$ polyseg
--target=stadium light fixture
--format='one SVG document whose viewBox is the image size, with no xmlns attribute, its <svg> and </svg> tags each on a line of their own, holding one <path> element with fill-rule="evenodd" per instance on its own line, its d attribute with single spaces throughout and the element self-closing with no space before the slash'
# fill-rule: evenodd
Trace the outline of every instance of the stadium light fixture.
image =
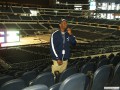
<svg viewBox="0 0 120 90">
<path fill-rule="evenodd" d="M 20 40 L 20 34 L 19 36 L 20 32 L 18 31 L 7 31 L 6 41 L 9 42 L 19 42 Z"/>
<path fill-rule="evenodd" d="M 0 43 L 4 43 L 5 41 L 5 32 L 4 31 L 0 31 Z"/>
</svg>

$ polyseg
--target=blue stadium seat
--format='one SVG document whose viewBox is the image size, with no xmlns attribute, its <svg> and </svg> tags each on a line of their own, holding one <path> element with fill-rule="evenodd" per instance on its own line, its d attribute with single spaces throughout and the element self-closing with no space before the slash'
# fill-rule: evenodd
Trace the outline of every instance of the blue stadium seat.
<svg viewBox="0 0 120 90">
<path fill-rule="evenodd" d="M 39 85 L 35 85 L 27 87 L 21 90 L 49 90 L 47 86 L 38 84 Z"/>
<path fill-rule="evenodd" d="M 82 66 L 81 71 L 81 73 L 87 74 L 89 71 L 92 72 L 96 71 L 95 70 L 95 64 L 90 62 Z"/>
<path fill-rule="evenodd" d="M 59 88 L 61 84 L 62 83 L 58 83 L 54 85 L 49 88 L 49 90 L 59 90 Z"/>
<path fill-rule="evenodd" d="M 21 79 L 14 79 L 12 80 L 11 80 L 5 83 L 1 86 L 0 90 L 20 90 L 24 88 L 25 88 L 25 84 L 23 80 Z"/>
<path fill-rule="evenodd" d="M 45 72 L 51 72 L 51 65 L 47 67 L 42 71 Z"/>
<path fill-rule="evenodd" d="M 36 75 L 37 76 L 35 71 L 27 71 L 29 72 L 25 72 L 22 76 L 21 78 L 25 81 L 26 85 L 29 85 L 29 82 L 34 79 L 35 79 Z"/>
<path fill-rule="evenodd" d="M 77 65 L 79 58 L 74 60 L 69 60 L 69 64 L 68 62 L 67 68 L 69 68 L 74 66 L 78 67 L 75 65 Z"/>
<path fill-rule="evenodd" d="M 99 57 L 97 56 L 96 56 L 92 58 L 89 62 L 97 63 L 99 61 Z"/>
<path fill-rule="evenodd" d="M 114 86 L 120 86 L 120 64 L 119 62 L 115 68 L 113 78 L 111 82 L 111 85 Z"/>
<path fill-rule="evenodd" d="M 67 69 L 60 75 L 59 82 L 60 82 L 64 81 L 66 78 L 73 74 L 77 73 L 77 68 L 73 67 L 71 67 Z"/>
<path fill-rule="evenodd" d="M 9 76 L 8 75 L 0 77 L 0 86 L 6 82 L 13 79 L 13 76 Z"/>
<path fill-rule="evenodd" d="M 120 61 L 120 56 L 118 55 L 116 56 L 110 60 L 110 63 L 114 65 L 112 66 L 116 66 Z"/>
<path fill-rule="evenodd" d="M 106 58 L 102 59 L 102 60 L 98 62 L 97 67 L 98 68 L 104 65 L 110 64 L 109 63 L 109 62 L 107 58 Z"/>
<path fill-rule="evenodd" d="M 21 77 L 25 71 L 19 71 L 15 73 L 14 76 L 17 78 Z"/>
<path fill-rule="evenodd" d="M 106 58 L 106 55 L 102 55 L 98 58 L 101 60 Z"/>
<path fill-rule="evenodd" d="M 7 16 L 11 19 L 9 20 L 20 20 L 20 17 L 17 15 L 9 15 Z"/>
<path fill-rule="evenodd" d="M 93 80 L 90 87 L 91 89 L 89 90 L 104 90 L 104 87 L 105 85 L 108 80 L 110 74 L 111 68 L 111 66 L 107 65 L 103 65 L 105 66 L 102 66 L 95 71 L 94 75 Z"/>
<path fill-rule="evenodd" d="M 30 14 L 31 13 L 29 8 L 23 8 L 24 13 Z"/>
<path fill-rule="evenodd" d="M 32 85 L 41 84 L 43 84 L 49 87 L 53 85 L 54 83 L 54 75 L 53 74 L 49 72 L 44 72 L 46 73 L 43 73 L 39 75 L 33 80 Z"/>
<path fill-rule="evenodd" d="M 37 76 L 40 72 L 39 69 L 39 67 L 35 68 L 31 71 L 35 71 Z"/>
<path fill-rule="evenodd" d="M 59 90 L 85 90 L 85 89 L 86 75 L 82 73 L 79 73 L 72 75 L 65 79 L 60 86 Z"/>
<path fill-rule="evenodd" d="M 108 57 L 110 61 L 114 56 L 115 56 L 112 52 Z"/>
<path fill-rule="evenodd" d="M 80 69 L 87 61 L 83 60 L 85 61 L 80 60 L 76 63 L 75 67 L 76 65 L 76 68 Z"/>
</svg>

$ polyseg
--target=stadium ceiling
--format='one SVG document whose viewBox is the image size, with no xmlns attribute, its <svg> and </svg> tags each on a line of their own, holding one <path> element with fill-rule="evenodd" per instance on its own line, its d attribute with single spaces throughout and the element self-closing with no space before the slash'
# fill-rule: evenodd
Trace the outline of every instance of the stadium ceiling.
<svg viewBox="0 0 120 90">
<path fill-rule="evenodd" d="M 54 5 L 56 1 L 58 1 L 62 3 L 66 3 L 66 2 L 70 4 L 88 4 L 88 0 L 0 0 L 0 4 L 9 5 L 17 5 L 30 6 L 42 7 L 46 7 L 47 5 L 47 7 L 51 5 Z"/>
<path fill-rule="evenodd" d="M 31 6 L 42 7 L 49 6 L 49 0 L 0 0 L 0 4 L 5 5 L 16 5 L 27 6 Z"/>
</svg>

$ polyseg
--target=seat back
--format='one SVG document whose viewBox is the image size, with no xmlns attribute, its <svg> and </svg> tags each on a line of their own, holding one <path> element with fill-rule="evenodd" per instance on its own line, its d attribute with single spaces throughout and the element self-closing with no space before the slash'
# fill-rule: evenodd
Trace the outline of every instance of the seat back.
<svg viewBox="0 0 120 90">
<path fill-rule="evenodd" d="M 116 66 L 120 61 L 120 56 L 116 56 L 110 60 L 110 63 L 114 65 L 112 66 Z"/>
<path fill-rule="evenodd" d="M 87 61 L 81 61 L 83 60 L 79 61 L 75 64 L 77 65 L 73 65 L 76 66 L 76 68 L 80 69 L 86 62 Z M 81 70 L 77 70 L 79 71 Z"/>
<path fill-rule="evenodd" d="M 38 84 L 39 85 L 35 85 L 27 87 L 21 90 L 49 90 L 47 86 L 46 85 L 42 85 Z"/>
<path fill-rule="evenodd" d="M 111 85 L 115 85 L 113 86 L 117 85 L 115 86 L 120 86 L 120 64 L 119 62 L 115 68 L 114 74 L 113 78 L 111 82 Z"/>
<path fill-rule="evenodd" d="M 42 71 L 44 72 L 51 72 L 52 70 L 51 71 L 51 66 L 49 66 Z"/>
<path fill-rule="evenodd" d="M 22 76 L 25 71 L 19 71 L 15 73 L 15 77 L 18 78 Z"/>
<path fill-rule="evenodd" d="M 75 67 L 71 67 L 67 69 L 60 75 L 59 82 L 63 81 L 68 77 L 73 74 L 77 73 L 77 69 Z"/>
<path fill-rule="evenodd" d="M 32 85 L 41 84 L 43 84 L 49 87 L 53 85 L 54 83 L 54 75 L 50 72 L 47 72 L 43 73 L 39 75 L 33 80 Z"/>
<path fill-rule="evenodd" d="M 34 71 L 27 71 L 29 72 L 25 72 L 22 76 L 21 78 L 24 80 L 26 85 L 29 85 L 29 82 L 34 79 L 35 79 L 36 75 L 36 72 Z"/>
<path fill-rule="evenodd" d="M 85 87 L 86 75 L 82 73 L 78 73 L 73 75 L 72 75 L 65 79 L 60 86 L 59 90 L 85 90 Z"/>
<path fill-rule="evenodd" d="M 114 56 L 115 56 L 112 52 L 108 57 L 110 61 Z"/>
<path fill-rule="evenodd" d="M 49 90 L 59 90 L 59 88 L 61 84 L 62 83 L 58 83 L 54 85 L 49 88 Z"/>
<path fill-rule="evenodd" d="M 100 61 L 99 62 L 97 66 L 97 68 L 102 67 L 100 66 L 107 65 L 109 63 L 107 58 L 105 58 Z"/>
<path fill-rule="evenodd" d="M 103 66 L 102 66 L 95 71 L 92 84 L 91 89 L 92 90 L 104 90 L 104 87 L 106 83 L 108 80 L 110 74 L 111 68 L 109 65 L 105 65 Z"/>
<path fill-rule="evenodd" d="M 81 71 L 81 73 L 87 74 L 88 72 L 89 71 L 94 72 L 95 70 L 95 64 L 91 62 L 88 63 L 82 66 Z"/>
<path fill-rule="evenodd" d="M 6 82 L 13 79 L 13 77 L 11 76 L 7 76 L 9 75 L 0 77 L 0 86 Z"/>
<path fill-rule="evenodd" d="M 2 85 L 0 90 L 20 90 L 24 88 L 25 88 L 25 84 L 23 80 L 21 79 L 14 79 L 12 80 L 11 80 L 7 82 Z"/>
</svg>

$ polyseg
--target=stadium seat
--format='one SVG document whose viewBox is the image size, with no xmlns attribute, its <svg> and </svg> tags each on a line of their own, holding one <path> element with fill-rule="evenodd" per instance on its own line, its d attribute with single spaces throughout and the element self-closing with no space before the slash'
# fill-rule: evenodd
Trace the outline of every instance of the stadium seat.
<svg viewBox="0 0 120 90">
<path fill-rule="evenodd" d="M 106 58 L 102 59 L 102 60 L 98 62 L 97 67 L 98 68 L 104 65 L 107 65 L 109 62 L 107 58 Z"/>
<path fill-rule="evenodd" d="M 97 63 L 99 60 L 99 56 L 96 56 L 92 58 L 89 62 Z"/>
<path fill-rule="evenodd" d="M 37 76 L 39 73 L 40 72 L 38 67 L 36 68 L 35 68 L 31 71 L 35 71 Z"/>
<path fill-rule="evenodd" d="M 46 73 L 43 73 L 39 75 L 32 81 L 32 85 L 41 84 L 43 84 L 49 87 L 53 85 L 54 83 L 54 75 L 53 74 L 49 72 L 44 72 Z"/>
<path fill-rule="evenodd" d="M 120 52 L 119 51 L 116 55 L 116 56 L 120 56 Z"/>
<path fill-rule="evenodd" d="M 92 88 L 89 90 L 104 90 L 104 87 L 106 83 L 108 80 L 110 74 L 111 68 L 109 65 L 106 65 L 102 66 L 95 71 L 92 82 L 91 81 L 91 86 L 88 88 Z"/>
<path fill-rule="evenodd" d="M 6 82 L 13 79 L 13 76 L 9 76 L 8 75 L 0 77 L 0 86 Z"/>
<path fill-rule="evenodd" d="M 73 75 L 72 75 L 65 79 L 60 86 L 59 90 L 85 90 L 85 87 L 86 75 L 82 73 L 78 73 Z"/>
<path fill-rule="evenodd" d="M 119 62 L 115 68 L 113 78 L 111 82 L 111 85 L 114 86 L 120 86 L 120 64 Z"/>
<path fill-rule="evenodd" d="M 49 90 L 59 90 L 59 88 L 61 84 L 62 83 L 58 83 L 54 85 L 49 88 Z"/>
<path fill-rule="evenodd" d="M 35 85 L 27 87 L 21 90 L 49 90 L 47 86 L 38 84 L 39 85 Z"/>
<path fill-rule="evenodd" d="M 110 61 L 114 56 L 115 56 L 112 52 L 108 57 Z"/>
<path fill-rule="evenodd" d="M 76 66 L 75 64 L 76 68 L 80 69 L 87 61 L 83 61 L 79 60 L 76 64 Z"/>
<path fill-rule="evenodd" d="M 29 85 L 29 82 L 35 78 L 36 76 L 36 72 L 34 71 L 27 71 L 29 72 L 25 72 L 22 76 L 21 78 L 25 81 L 26 85 Z"/>
<path fill-rule="evenodd" d="M 25 71 L 19 71 L 15 73 L 14 76 L 17 78 L 21 77 Z"/>
<path fill-rule="evenodd" d="M 51 72 L 51 65 L 47 67 L 42 71 L 45 72 Z"/>
<path fill-rule="evenodd" d="M 95 70 L 95 64 L 90 62 L 82 66 L 81 71 L 79 72 L 86 74 L 90 71 L 90 72 L 94 72 Z"/>
<path fill-rule="evenodd" d="M 64 81 L 66 78 L 73 74 L 77 73 L 77 68 L 73 67 L 71 67 L 67 69 L 60 75 L 59 82 L 60 82 Z"/>
<path fill-rule="evenodd" d="M 110 60 L 110 63 L 114 65 L 112 66 L 116 66 L 120 61 L 120 56 L 116 55 L 118 56 L 116 56 Z"/>
<path fill-rule="evenodd" d="M 1 86 L 0 90 L 20 90 L 24 88 L 25 88 L 25 84 L 23 80 L 21 79 L 14 79 L 12 80 L 11 80 L 5 83 Z"/>
<path fill-rule="evenodd" d="M 20 7 L 21 8 L 17 7 L 13 7 L 11 8 L 14 13 L 24 13 L 23 9 Z"/>
<path fill-rule="evenodd" d="M 74 59 L 76 60 L 69 60 L 69 64 L 68 62 L 67 68 L 73 67 L 73 66 L 77 65 L 79 59 Z"/>
<path fill-rule="evenodd" d="M 102 55 L 98 58 L 101 60 L 106 58 L 106 55 Z"/>
</svg>

